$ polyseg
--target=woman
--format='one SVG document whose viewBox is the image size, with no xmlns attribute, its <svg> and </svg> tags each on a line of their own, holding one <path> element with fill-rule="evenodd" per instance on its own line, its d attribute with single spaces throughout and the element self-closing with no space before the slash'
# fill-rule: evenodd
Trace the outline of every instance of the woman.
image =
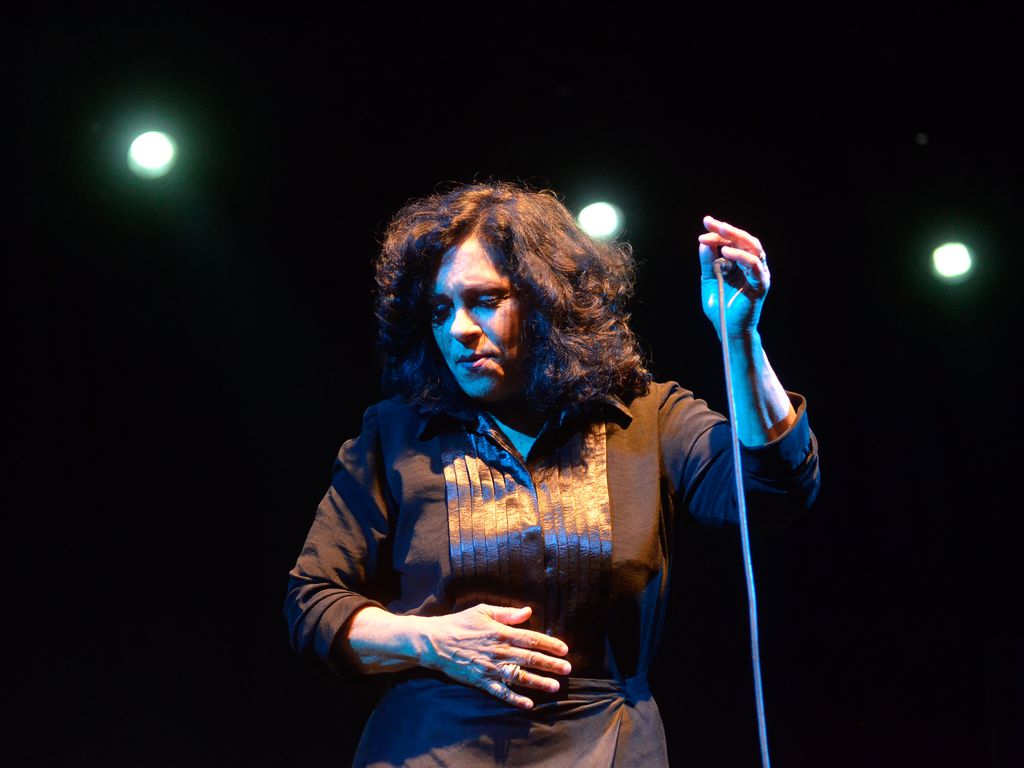
<svg viewBox="0 0 1024 768">
<path fill-rule="evenodd" d="M 589 239 L 555 196 L 502 183 L 468 185 L 409 204 L 391 221 L 377 266 L 378 308 L 385 385 L 395 396 L 366 410 L 361 435 L 345 444 L 290 582 L 286 611 L 296 651 L 319 658 L 336 672 L 393 673 L 392 684 L 367 723 L 355 760 L 357 765 L 667 765 L 663 731 L 646 679 L 663 618 L 675 515 L 685 512 L 712 523 L 736 519 L 729 425 L 678 383 L 652 383 L 629 327 L 625 304 L 633 291 L 630 249 Z M 817 453 L 800 396 L 785 393 L 763 351 L 756 325 L 771 276 L 757 238 L 708 216 L 699 243 L 705 311 L 721 334 L 712 261 L 720 255 L 739 266 L 728 273 L 727 327 L 752 526 L 809 506 L 818 487 Z"/>
</svg>

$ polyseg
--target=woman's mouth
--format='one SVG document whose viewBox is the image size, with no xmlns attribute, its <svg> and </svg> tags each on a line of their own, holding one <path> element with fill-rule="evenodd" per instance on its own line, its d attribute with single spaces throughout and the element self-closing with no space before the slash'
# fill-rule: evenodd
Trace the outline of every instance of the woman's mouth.
<svg viewBox="0 0 1024 768">
<path fill-rule="evenodd" d="M 460 367 L 465 367 L 472 371 L 480 371 L 486 366 L 488 361 L 493 360 L 493 357 L 489 355 L 474 354 L 459 358 L 458 363 Z"/>
</svg>

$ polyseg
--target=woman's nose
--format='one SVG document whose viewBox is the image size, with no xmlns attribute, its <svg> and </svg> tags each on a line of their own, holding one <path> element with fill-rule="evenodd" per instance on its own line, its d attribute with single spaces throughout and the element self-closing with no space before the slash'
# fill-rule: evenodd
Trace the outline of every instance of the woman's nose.
<svg viewBox="0 0 1024 768">
<path fill-rule="evenodd" d="M 459 308 L 455 310 L 450 332 L 453 337 L 460 341 L 467 340 L 479 334 L 481 330 L 469 313 L 463 308 Z"/>
</svg>

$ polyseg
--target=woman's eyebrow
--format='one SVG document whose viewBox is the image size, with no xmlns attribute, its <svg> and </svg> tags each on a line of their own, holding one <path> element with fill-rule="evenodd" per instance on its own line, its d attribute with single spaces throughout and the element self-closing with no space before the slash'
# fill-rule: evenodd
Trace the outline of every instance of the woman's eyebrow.
<svg viewBox="0 0 1024 768">
<path fill-rule="evenodd" d="M 482 282 L 477 284 L 465 284 L 461 286 L 457 293 L 465 295 L 474 296 L 490 293 L 509 293 L 511 290 L 511 286 L 502 282 Z M 445 299 L 450 298 L 450 294 L 445 292 L 441 292 L 434 290 L 431 295 L 433 299 Z"/>
</svg>

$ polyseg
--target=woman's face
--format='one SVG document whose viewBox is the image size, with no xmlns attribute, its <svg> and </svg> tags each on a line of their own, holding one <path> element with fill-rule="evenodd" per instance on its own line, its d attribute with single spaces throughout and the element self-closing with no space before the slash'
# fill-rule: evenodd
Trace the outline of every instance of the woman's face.
<svg viewBox="0 0 1024 768">
<path fill-rule="evenodd" d="M 498 403 L 515 397 L 522 391 L 524 378 L 522 367 L 526 352 L 522 339 L 522 310 L 519 302 L 511 292 L 511 281 L 504 268 L 503 260 L 473 237 L 444 254 L 434 282 L 432 324 L 434 337 L 441 354 L 462 390 L 470 397 L 483 402 Z"/>
</svg>

